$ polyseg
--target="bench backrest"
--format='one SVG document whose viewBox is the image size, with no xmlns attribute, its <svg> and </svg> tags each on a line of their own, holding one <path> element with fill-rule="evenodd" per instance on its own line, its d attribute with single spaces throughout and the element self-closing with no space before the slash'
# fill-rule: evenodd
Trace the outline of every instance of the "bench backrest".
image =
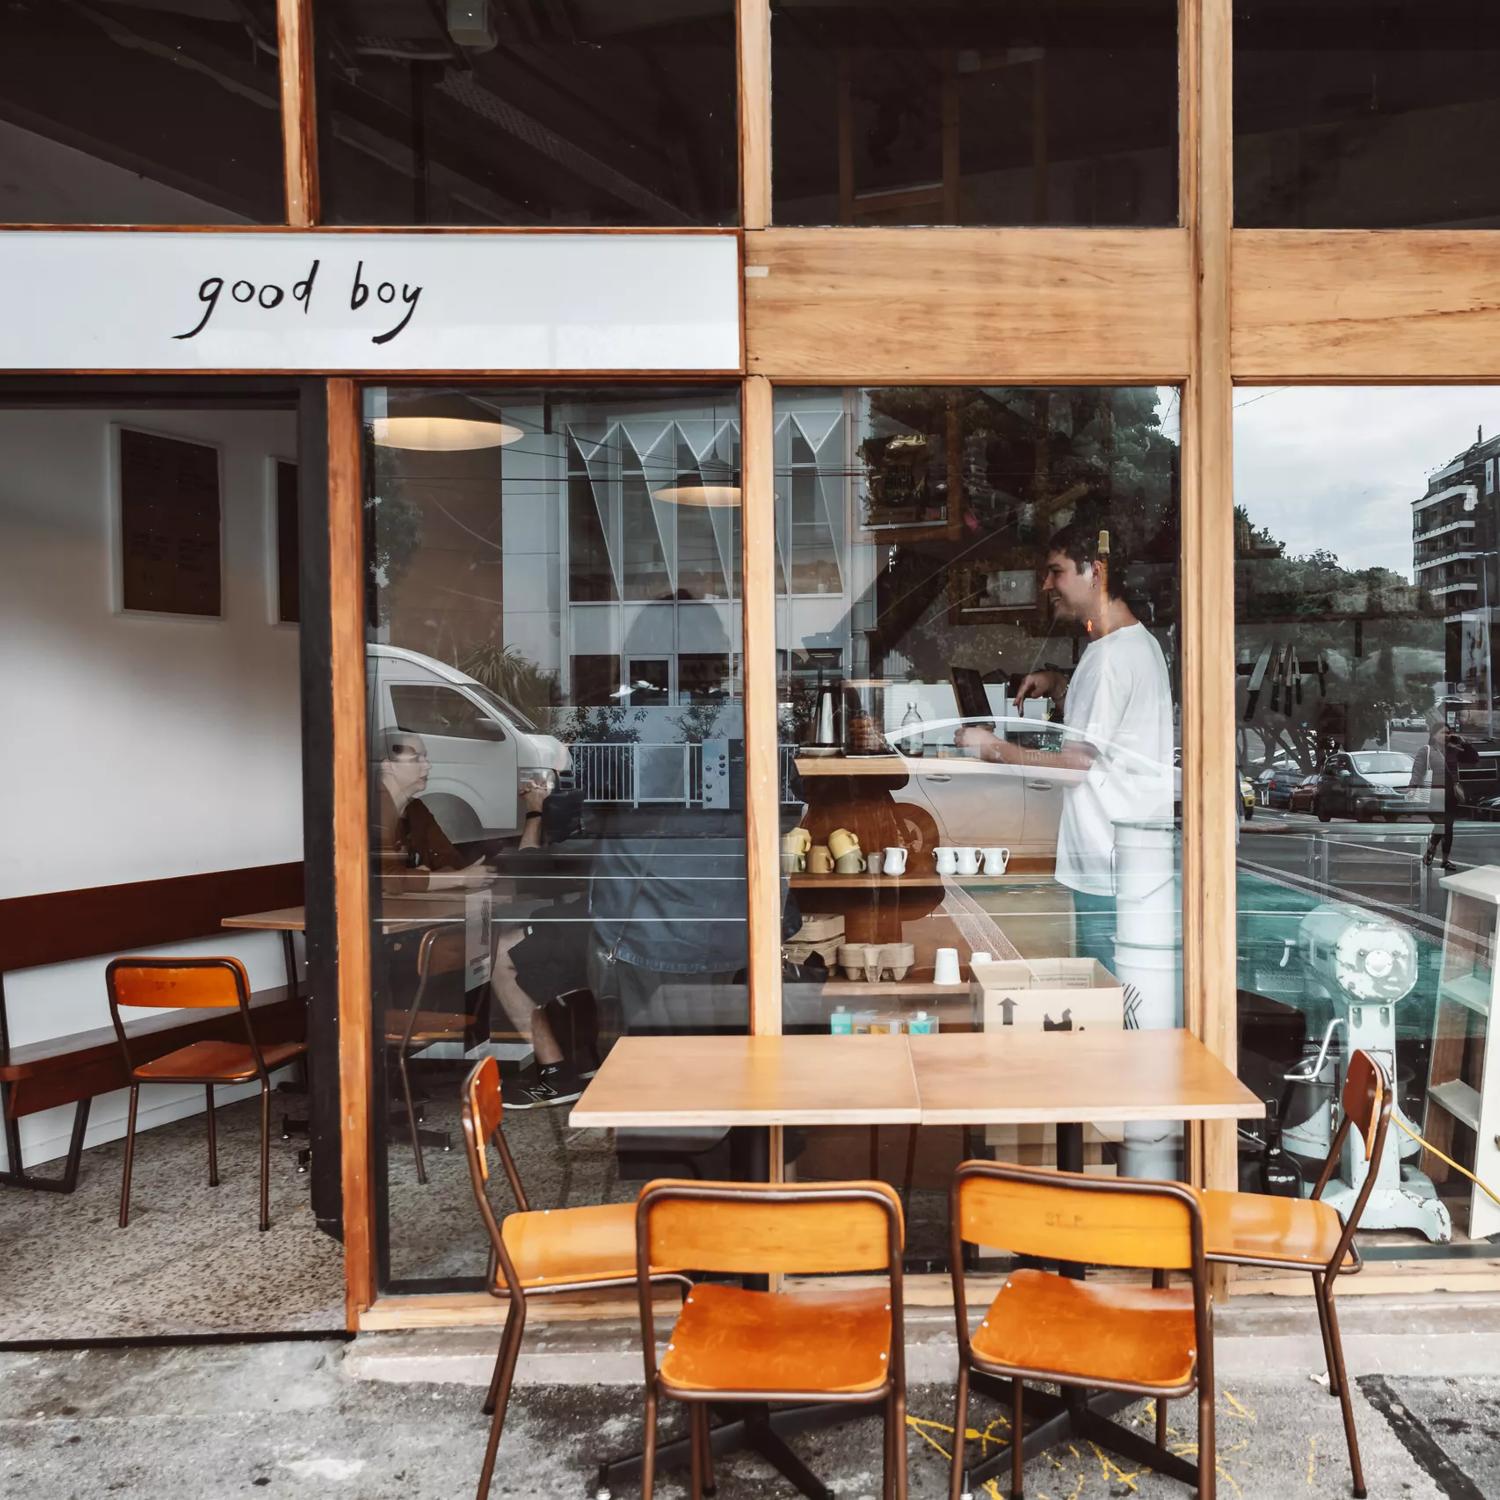
<svg viewBox="0 0 1500 1500">
<path fill-rule="evenodd" d="M 303 864 L 296 862 L 41 894 L 0 900 L 0 973 L 205 937 L 217 933 L 225 917 L 303 904 Z"/>
</svg>

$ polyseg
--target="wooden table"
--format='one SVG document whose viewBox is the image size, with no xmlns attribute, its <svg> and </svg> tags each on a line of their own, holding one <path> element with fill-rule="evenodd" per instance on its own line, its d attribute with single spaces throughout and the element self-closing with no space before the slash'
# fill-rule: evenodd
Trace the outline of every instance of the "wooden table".
<svg viewBox="0 0 1500 1500">
<path fill-rule="evenodd" d="M 619 1041 L 570 1114 L 571 1126 L 600 1128 L 702 1126 L 1054 1123 L 1058 1130 L 1058 1160 L 1064 1170 L 1082 1171 L 1084 1124 L 1127 1121 L 1227 1120 L 1263 1115 L 1264 1105 L 1197 1039 L 1184 1030 L 1044 1032 L 1005 1030 L 924 1036 L 626 1037 Z M 1139 1434 L 1107 1420 L 1137 1397 L 1065 1387 L 1061 1395 L 1028 1390 L 1028 1407 L 1044 1419 L 1025 1435 L 1023 1450 L 1027 1459 L 1073 1437 L 1103 1444 L 1191 1484 L 1197 1473 L 1184 1459 L 1158 1454 Z M 712 1435 L 715 1452 L 748 1443 L 811 1498 L 828 1500 L 830 1493 L 785 1444 L 785 1434 L 849 1419 L 861 1409 L 833 1403 L 744 1416 L 731 1409 Z M 604 1489 L 640 1474 L 639 1457 L 605 1464 L 599 1480 Z M 974 1375 L 971 1384 L 1004 1404 L 1010 1401 L 1010 1383 Z M 1008 1450 L 969 1471 L 973 1490 L 1011 1456 Z M 688 1458 L 686 1441 L 659 1449 L 662 1461 Z"/>
</svg>

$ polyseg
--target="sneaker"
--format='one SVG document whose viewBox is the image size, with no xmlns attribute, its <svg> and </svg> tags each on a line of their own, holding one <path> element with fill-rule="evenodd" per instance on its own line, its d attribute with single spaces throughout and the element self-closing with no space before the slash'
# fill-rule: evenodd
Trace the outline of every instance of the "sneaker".
<svg viewBox="0 0 1500 1500">
<path fill-rule="evenodd" d="M 506 1107 L 520 1110 L 558 1106 L 576 1101 L 583 1093 L 583 1082 L 566 1063 L 539 1066 L 533 1079 L 517 1080 L 518 1100 L 513 1103 L 509 1097 L 505 1098 Z"/>
</svg>

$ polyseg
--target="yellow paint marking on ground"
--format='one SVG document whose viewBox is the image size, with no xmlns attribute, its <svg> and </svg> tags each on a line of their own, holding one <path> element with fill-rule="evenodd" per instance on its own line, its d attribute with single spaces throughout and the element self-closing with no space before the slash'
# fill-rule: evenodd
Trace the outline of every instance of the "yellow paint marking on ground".
<svg viewBox="0 0 1500 1500">
<path fill-rule="evenodd" d="M 992 1478 L 984 1482 L 984 1492 L 990 1500 L 1007 1500 L 1000 1490 L 997 1478 Z"/>
<path fill-rule="evenodd" d="M 1089 1443 L 1100 1465 L 1104 1477 L 1116 1479 L 1123 1483 L 1134 1493 L 1138 1488 L 1136 1481 L 1142 1471 L 1127 1473 L 1108 1456 L 1097 1443 Z"/>
<path fill-rule="evenodd" d="M 1307 1487 L 1312 1488 L 1314 1483 L 1316 1463 L 1316 1435 L 1310 1435 L 1309 1442 L 1306 1475 Z"/>
<path fill-rule="evenodd" d="M 1221 1392 L 1222 1400 L 1233 1414 L 1245 1420 L 1254 1423 L 1257 1419 L 1255 1413 L 1237 1400 L 1231 1392 L 1226 1389 Z"/>
<path fill-rule="evenodd" d="M 908 1415 L 907 1420 L 907 1425 L 917 1432 L 919 1436 L 946 1460 L 951 1462 L 952 1456 L 951 1452 L 935 1439 L 924 1429 L 928 1426 L 938 1426 L 942 1431 L 951 1433 L 953 1428 L 934 1423 L 925 1422 L 920 1419 L 915 1419 Z"/>
</svg>

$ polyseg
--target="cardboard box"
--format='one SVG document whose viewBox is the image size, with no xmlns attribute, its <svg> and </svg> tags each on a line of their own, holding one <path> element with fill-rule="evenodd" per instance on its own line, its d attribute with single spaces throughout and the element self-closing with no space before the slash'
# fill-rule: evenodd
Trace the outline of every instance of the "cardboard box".
<svg viewBox="0 0 1500 1500">
<path fill-rule="evenodd" d="M 1050 1030 L 1124 1029 L 1124 992 L 1119 980 L 1093 958 L 1057 958 L 1006 960 L 973 966 L 970 990 L 974 1011 L 985 1031 L 1008 1026 Z M 985 1141 L 1005 1159 L 1028 1165 L 1056 1166 L 1055 1128 L 1049 1125 L 1017 1126 L 992 1125 L 985 1127 Z M 1104 1146 L 1121 1141 L 1124 1129 L 1115 1123 L 1086 1127 L 1084 1139 L 1085 1171 L 1113 1170 L 1104 1164 Z"/>
<path fill-rule="evenodd" d="M 1117 978 L 1095 960 L 1088 958 L 1009 959 L 972 966 L 970 992 L 978 1021 L 985 1031 L 1006 1026 L 1047 1030 L 1124 1029 L 1124 991 Z"/>
</svg>

